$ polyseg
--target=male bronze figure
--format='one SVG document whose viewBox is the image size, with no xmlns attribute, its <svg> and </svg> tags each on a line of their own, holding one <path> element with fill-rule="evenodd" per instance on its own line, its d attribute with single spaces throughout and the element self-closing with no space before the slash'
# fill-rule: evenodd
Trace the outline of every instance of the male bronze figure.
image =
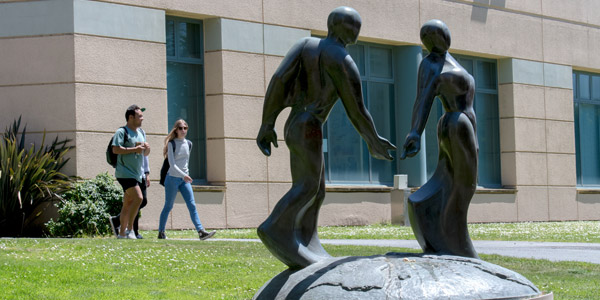
<svg viewBox="0 0 600 300">
<path fill-rule="evenodd" d="M 257 139 L 258 148 L 268 157 L 271 153 L 271 143 L 277 148 L 277 136 L 274 129 L 276 118 L 284 108 L 291 107 L 291 112 L 285 124 L 284 138 L 290 152 L 290 164 L 292 176 L 292 187 L 279 201 L 268 218 L 258 228 L 258 235 L 266 247 L 279 259 L 291 268 L 302 268 L 330 256 L 323 248 L 317 235 L 317 224 L 319 211 L 325 195 L 325 189 L 322 127 L 336 101 L 340 98 L 349 118 L 356 129 L 366 142 L 371 155 L 379 159 L 393 160 L 388 151 L 396 148 L 389 141 L 379 136 L 376 130 L 372 119 L 363 102 L 361 80 L 358 68 L 344 46 L 356 43 L 362 22 L 360 16 L 354 9 L 347 7 L 338 7 L 331 12 L 328 18 L 328 36 L 324 39 L 311 37 L 300 39 L 286 55 L 270 81 L 265 97 L 261 127 Z"/>
</svg>

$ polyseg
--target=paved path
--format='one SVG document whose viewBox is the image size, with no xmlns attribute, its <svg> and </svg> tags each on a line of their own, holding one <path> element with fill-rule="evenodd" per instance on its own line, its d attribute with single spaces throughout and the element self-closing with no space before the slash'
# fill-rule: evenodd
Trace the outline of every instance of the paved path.
<svg viewBox="0 0 600 300">
<path fill-rule="evenodd" d="M 546 242 L 499 241 L 473 241 L 474 247 L 478 253 L 487 254 L 496 254 L 506 256 L 523 258 L 546 259 L 552 261 L 576 261 L 600 264 L 600 244 L 596 243 L 568 243 Z M 324 244 L 343 245 L 376 246 L 394 248 L 406 248 L 421 249 L 416 240 L 362 240 L 352 239 L 348 240 L 328 239 L 324 239 L 320 241 Z M 244 241 L 261 242 L 257 239 L 212 239 L 210 240 L 235 241 Z"/>
</svg>

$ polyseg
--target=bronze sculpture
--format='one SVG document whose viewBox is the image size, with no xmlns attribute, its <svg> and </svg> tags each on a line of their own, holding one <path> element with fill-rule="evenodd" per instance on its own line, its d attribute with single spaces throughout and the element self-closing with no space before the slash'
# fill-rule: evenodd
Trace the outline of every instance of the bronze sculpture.
<svg viewBox="0 0 600 300">
<path fill-rule="evenodd" d="M 360 74 L 356 65 L 344 47 L 356 42 L 362 22 L 360 16 L 354 9 L 347 7 L 338 7 L 331 12 L 328 18 L 328 37 L 321 39 L 312 37 L 304 38 L 297 42 L 286 55 L 270 81 L 265 97 L 261 127 L 257 139 L 258 148 L 268 157 L 271 153 L 271 143 L 277 148 L 277 136 L 274 129 L 275 119 L 284 108 L 291 107 L 291 112 L 285 124 L 284 137 L 290 152 L 290 164 L 292 176 L 292 187 L 279 201 L 269 216 L 258 228 L 258 235 L 266 247 L 279 259 L 291 268 L 302 268 L 330 256 L 323 248 L 317 235 L 317 224 L 319 211 L 325 196 L 325 189 L 322 127 L 335 103 L 340 98 L 353 125 L 366 142 L 371 155 L 379 159 L 393 160 L 388 151 L 396 148 L 389 141 L 379 136 L 369 113 L 364 106 Z"/>
<path fill-rule="evenodd" d="M 417 93 L 412 116 L 412 128 L 406 139 L 400 159 L 416 155 L 420 149 L 420 140 L 435 98 L 439 98 L 445 110 L 437 125 L 438 134 L 439 156 L 438 166 L 430 180 L 409 197 L 407 207 L 412 228 L 419 243 L 425 253 L 445 254 L 478 258 L 469 236 L 467 225 L 467 215 L 468 207 L 476 189 L 478 156 L 478 142 L 476 132 L 476 119 L 473 107 L 475 84 L 473 77 L 448 53 L 451 39 L 447 26 L 441 20 L 430 20 L 422 26 L 420 36 L 423 43 L 430 53 L 424 58 L 419 67 Z"/>
</svg>

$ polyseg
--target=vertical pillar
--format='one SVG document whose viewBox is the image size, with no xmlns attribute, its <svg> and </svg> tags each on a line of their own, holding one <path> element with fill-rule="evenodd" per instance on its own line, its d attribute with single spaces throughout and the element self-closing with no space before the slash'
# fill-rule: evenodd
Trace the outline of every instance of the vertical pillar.
<svg viewBox="0 0 600 300">
<path fill-rule="evenodd" d="M 403 146 L 406 136 L 410 131 L 413 106 L 416 96 L 417 78 L 418 68 L 422 58 L 422 48 L 419 46 L 401 46 L 394 49 L 394 56 L 396 76 L 395 88 L 396 102 L 396 135 L 398 158 L 403 150 Z M 403 160 L 397 160 L 397 174 L 408 174 L 408 186 L 421 186 L 426 182 L 427 178 L 425 140 L 425 135 L 423 133 L 421 143 L 422 147 L 419 153 L 414 157 Z"/>
</svg>

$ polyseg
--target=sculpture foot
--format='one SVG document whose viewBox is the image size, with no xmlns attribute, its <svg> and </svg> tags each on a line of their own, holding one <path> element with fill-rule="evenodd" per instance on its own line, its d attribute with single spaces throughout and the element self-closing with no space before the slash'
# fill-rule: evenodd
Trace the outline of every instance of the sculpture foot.
<svg viewBox="0 0 600 300">
<path fill-rule="evenodd" d="M 331 257 L 322 247 L 319 241 L 318 245 L 314 244 L 314 238 L 308 246 L 303 244 L 293 232 L 293 230 L 279 230 L 274 228 L 277 226 L 269 226 L 264 223 L 258 227 L 257 232 L 259 237 L 268 250 L 276 257 L 291 269 L 301 269 L 326 258 Z"/>
</svg>

